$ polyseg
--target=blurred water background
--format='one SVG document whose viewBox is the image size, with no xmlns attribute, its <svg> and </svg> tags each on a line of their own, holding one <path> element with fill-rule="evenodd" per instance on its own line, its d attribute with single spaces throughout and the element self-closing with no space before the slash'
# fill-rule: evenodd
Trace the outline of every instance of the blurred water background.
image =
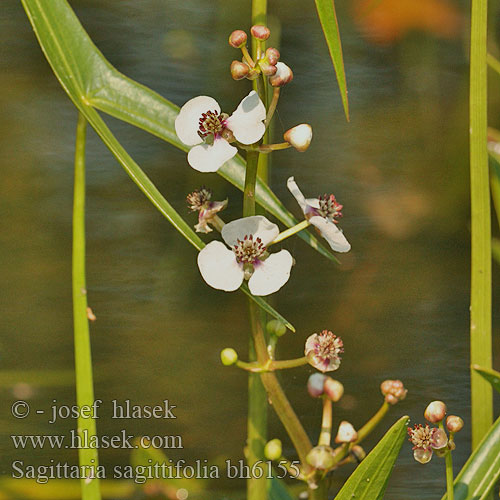
<svg viewBox="0 0 500 500">
<path fill-rule="evenodd" d="M 275 127 L 276 136 L 297 123 L 310 122 L 315 138 L 306 155 L 290 151 L 274 154 L 271 179 L 273 189 L 297 216 L 298 208 L 284 185 L 292 174 L 308 197 L 332 191 L 344 206 L 342 227 L 353 247 L 338 266 L 330 264 L 297 238 L 286 243 L 297 262 L 288 285 L 273 298 L 273 305 L 296 325 L 297 333 L 280 340 L 279 357 L 300 357 L 306 336 L 328 327 L 345 340 L 345 356 L 336 377 L 344 383 L 347 395 L 335 411 L 336 423 L 346 418 L 359 428 L 380 405 L 379 383 L 387 378 L 402 378 L 409 391 L 407 400 L 395 407 L 366 444 L 368 451 L 396 418 L 407 413 L 418 424 L 428 401 L 442 399 L 467 422 L 457 440 L 456 471 L 469 454 L 468 302 L 469 298 L 468 94 L 468 1 L 424 0 L 416 12 L 410 0 L 367 2 L 337 2 L 351 107 L 351 123 L 345 121 L 335 79 L 312 1 L 269 0 L 270 23 L 284 59 L 294 69 L 295 80 L 283 90 Z M 105 401 L 129 399 L 138 404 L 156 404 L 166 398 L 177 405 L 176 420 L 127 420 L 129 434 L 182 434 L 184 450 L 169 450 L 168 457 L 187 461 L 241 459 L 246 429 L 246 374 L 220 365 L 219 350 L 231 345 L 246 359 L 248 329 L 246 301 L 241 294 L 225 294 L 209 288 L 198 274 L 195 252 L 146 200 L 94 133 L 88 131 L 88 200 L 87 204 L 88 298 L 97 320 L 91 327 L 96 397 Z M 1 498 L 45 498 L 44 487 L 16 489 L 8 479 L 13 459 L 34 465 L 77 460 L 75 450 L 14 450 L 9 434 L 64 434 L 75 425 L 70 419 L 51 425 L 40 414 L 16 421 L 10 414 L 10 404 L 24 398 L 35 408 L 48 409 L 51 404 L 74 404 L 71 268 L 72 167 L 76 113 L 42 55 L 19 1 L 3 0 L 0 12 L 0 149 L 1 192 L 0 271 L 3 280 L 0 358 Z M 99 49 L 119 70 L 180 105 L 195 95 L 212 95 L 230 112 L 248 91 L 248 84 L 231 80 L 228 65 L 239 54 L 227 44 L 228 33 L 237 28 L 249 28 L 250 1 L 152 0 L 80 0 L 70 2 Z M 195 223 L 195 217 L 187 213 L 185 195 L 202 184 L 213 188 L 215 199 L 230 198 L 225 220 L 240 216 L 241 194 L 215 174 L 199 174 L 187 166 L 185 154 L 142 131 L 106 118 L 121 142 L 178 211 Z M 440 498 L 444 488 L 444 463 L 436 460 L 424 467 L 413 461 L 410 443 L 405 442 L 385 498 L 392 500 Z M 321 404 L 308 398 L 304 385 L 312 369 L 305 367 L 284 372 L 281 378 L 286 391 L 311 436 L 318 438 Z M 242 498 L 244 481 L 221 479 L 203 483 L 212 499 Z M 100 459 L 105 466 L 130 463 L 128 450 L 103 450 Z M 98 422 L 99 434 L 117 434 L 125 425 L 104 415 Z M 270 437 L 282 438 L 288 458 L 294 453 L 276 417 L 271 412 Z M 498 82 L 491 78 L 491 125 L 498 125 Z M 495 323 L 497 363 L 500 345 Z M 336 474 L 337 485 L 349 471 Z"/>
</svg>

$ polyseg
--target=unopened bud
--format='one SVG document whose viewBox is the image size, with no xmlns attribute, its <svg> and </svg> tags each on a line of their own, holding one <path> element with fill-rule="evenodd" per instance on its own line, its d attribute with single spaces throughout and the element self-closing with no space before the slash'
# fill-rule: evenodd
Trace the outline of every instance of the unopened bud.
<svg viewBox="0 0 500 500">
<path fill-rule="evenodd" d="M 274 65 L 276 65 L 279 60 L 280 56 L 279 52 L 276 48 L 270 47 L 268 48 L 267 48 L 265 53 L 265 57 L 269 63 L 269 64 Z"/>
<path fill-rule="evenodd" d="M 276 74 L 269 78 L 270 84 L 275 87 L 279 87 L 283 86 L 292 81 L 293 77 L 293 73 L 291 69 L 285 64 L 281 62 L 276 63 L 277 70 Z"/>
<path fill-rule="evenodd" d="M 335 462 L 334 459 L 334 450 L 329 446 L 324 445 L 320 445 L 313 448 L 308 454 L 306 458 L 307 463 L 316 469 L 323 470 L 327 470 L 333 466 Z"/>
<path fill-rule="evenodd" d="M 270 29 L 263 25 L 255 25 L 251 27 L 251 33 L 254 38 L 261 40 L 266 40 L 269 38 L 270 34 Z"/>
<path fill-rule="evenodd" d="M 232 47 L 236 48 L 240 48 L 244 46 L 246 44 L 247 40 L 247 34 L 242 30 L 236 30 L 231 33 L 231 34 L 229 38 L 229 43 Z"/>
<path fill-rule="evenodd" d="M 259 65 L 262 72 L 265 76 L 272 76 L 276 74 L 277 70 L 277 69 L 276 65 L 272 65 L 264 60 L 265 61 L 260 62 Z"/>
<path fill-rule="evenodd" d="M 359 464 L 366 456 L 366 453 L 364 449 L 360 446 L 358 445 L 354 445 L 350 451 L 350 453 Z"/>
<path fill-rule="evenodd" d="M 278 439 L 274 439 L 267 442 L 264 449 L 264 456 L 269 460 L 277 460 L 281 458 L 282 454 L 282 442 Z"/>
<path fill-rule="evenodd" d="M 339 381 L 335 380 L 328 376 L 324 382 L 324 392 L 326 396 L 334 402 L 338 402 L 342 397 L 344 393 L 344 386 Z"/>
<path fill-rule="evenodd" d="M 335 439 L 335 443 L 348 443 L 353 442 L 357 440 L 358 434 L 352 425 L 347 421 L 342 421 L 339 426 L 337 435 Z"/>
<path fill-rule="evenodd" d="M 386 402 L 393 405 L 402 400 L 406 397 L 408 391 L 405 388 L 403 383 L 399 380 L 385 380 L 381 385 L 381 391 L 384 396 Z"/>
<path fill-rule="evenodd" d="M 460 431 L 463 427 L 464 423 L 463 419 L 458 416 L 454 415 L 451 415 L 447 417 L 446 422 L 446 426 L 449 431 L 455 433 Z"/>
<path fill-rule="evenodd" d="M 312 127 L 308 124 L 301 124 L 292 128 L 285 132 L 284 136 L 284 140 L 294 147 L 297 151 L 302 152 L 307 150 L 312 140 Z"/>
<path fill-rule="evenodd" d="M 266 326 L 266 329 L 269 334 L 273 334 L 279 337 L 283 336 L 286 332 L 287 331 L 286 327 L 284 323 L 276 319 L 273 319 L 268 322 Z"/>
<path fill-rule="evenodd" d="M 225 366 L 229 366 L 235 364 L 238 360 L 238 355 L 236 351 L 234 349 L 230 348 L 226 348 L 221 351 L 220 356 L 222 362 Z"/>
<path fill-rule="evenodd" d="M 234 80 L 240 80 L 244 78 L 248 75 L 250 69 L 248 65 L 240 61 L 234 60 L 231 64 L 230 69 L 231 75 Z"/>
<path fill-rule="evenodd" d="M 311 397 L 317 398 L 323 395 L 324 391 L 324 383 L 326 379 L 325 375 L 319 373 L 315 373 L 309 376 L 307 385 L 307 389 Z"/>
<path fill-rule="evenodd" d="M 431 423 L 436 423 L 441 422 L 444 418 L 446 414 L 447 409 L 445 403 L 441 401 L 432 401 L 427 407 L 424 413 L 424 417 Z"/>
</svg>

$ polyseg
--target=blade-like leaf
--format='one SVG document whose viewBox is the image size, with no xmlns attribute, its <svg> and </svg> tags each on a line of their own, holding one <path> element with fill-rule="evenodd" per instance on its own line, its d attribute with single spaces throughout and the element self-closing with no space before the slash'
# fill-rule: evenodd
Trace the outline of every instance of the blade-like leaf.
<svg viewBox="0 0 500 500">
<path fill-rule="evenodd" d="M 475 364 L 472 368 L 487 380 L 492 386 L 496 391 L 500 392 L 500 372 L 492 369 L 486 369 L 481 367 Z"/>
<path fill-rule="evenodd" d="M 286 484 L 280 479 L 273 477 L 270 484 L 269 494 L 270 500 L 295 500 L 295 498 L 288 489 Z"/>
<path fill-rule="evenodd" d="M 340 36 L 337 18 L 335 9 L 334 0 L 315 0 L 317 11 L 328 47 L 335 71 L 345 113 L 347 120 L 349 120 L 349 113 L 347 89 L 345 73 Z"/>
<path fill-rule="evenodd" d="M 486 500 L 496 483 L 500 478 L 500 417 L 493 425 L 478 446 L 471 455 L 456 478 L 454 484 L 454 500 Z M 447 500 L 448 497 L 446 493 L 441 500 Z"/>
<path fill-rule="evenodd" d="M 75 104 L 79 102 L 96 108 L 110 115 L 143 129 L 185 151 L 187 147 L 179 141 L 175 132 L 174 124 L 179 108 L 152 90 L 130 79 L 115 69 L 104 57 L 94 44 L 82 26 L 66 0 L 52 0 L 48 3 L 41 0 L 21 0 L 27 11 L 43 50 L 59 81 Z M 295 225 L 297 221 L 266 184 L 259 179 L 256 186 L 256 202 L 288 227 Z M 241 190 L 244 188 L 245 161 L 238 155 L 217 171 L 223 177 Z M 314 236 L 307 231 L 300 231 L 299 236 L 320 253 L 334 262 L 339 262 L 329 249 L 320 244 Z"/>
<path fill-rule="evenodd" d="M 95 80 L 98 84 L 107 78 L 107 72 L 115 71 L 104 59 L 90 41 L 73 12 L 65 0 L 53 0 L 46 2 L 39 0 L 21 0 L 44 53 L 58 79 L 70 98 L 131 178 L 152 203 L 187 240 L 199 251 L 204 247 L 204 243 L 193 230 L 167 201 L 139 166 L 131 157 L 111 132 L 97 111 L 90 106 L 86 95 L 90 82 L 86 80 L 96 73 Z M 252 296 L 246 287 L 242 287 L 242 291 L 246 294 L 268 313 L 286 324 L 289 329 L 296 331 L 292 325 L 260 297 Z M 66 29 L 83 31 L 87 45 L 80 39 L 70 36 Z"/>
<path fill-rule="evenodd" d="M 395 462 L 407 434 L 408 417 L 404 416 L 397 421 L 387 432 L 383 438 L 361 463 L 349 478 L 334 500 L 378 500 L 382 499 Z"/>
</svg>

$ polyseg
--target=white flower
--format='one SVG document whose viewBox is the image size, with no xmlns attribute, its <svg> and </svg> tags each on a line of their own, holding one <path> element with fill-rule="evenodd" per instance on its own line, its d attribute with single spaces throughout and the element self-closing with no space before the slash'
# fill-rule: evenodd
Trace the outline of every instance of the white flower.
<svg viewBox="0 0 500 500">
<path fill-rule="evenodd" d="M 214 288 L 226 291 L 234 291 L 240 287 L 244 279 L 249 279 L 249 287 L 251 294 L 260 296 L 268 295 L 277 291 L 288 281 L 293 261 L 291 254 L 285 250 L 269 255 L 266 248 L 276 237 L 279 233 L 278 226 L 262 216 L 252 216 L 233 221 L 224 225 L 221 234 L 223 239 L 230 249 L 221 242 L 213 241 L 207 245 L 198 253 L 198 265 L 203 278 L 207 284 Z"/>
<path fill-rule="evenodd" d="M 207 96 L 194 97 L 183 105 L 175 121 L 175 128 L 177 135 L 182 142 L 188 146 L 192 146 L 188 154 L 188 163 L 195 169 L 202 172 L 215 172 L 227 161 L 236 155 L 238 149 L 230 144 L 234 139 L 245 145 L 252 144 L 260 140 L 264 134 L 265 128 L 266 108 L 255 91 L 251 91 L 241 102 L 235 112 L 230 116 L 221 112 L 220 106 L 215 99 Z"/>
<path fill-rule="evenodd" d="M 287 186 L 290 191 L 297 201 L 305 217 L 309 220 L 310 224 L 316 227 L 320 232 L 322 237 L 326 239 L 332 250 L 339 252 L 348 252 L 351 248 L 351 246 L 343 234 L 343 232 L 338 228 L 336 219 L 342 216 L 342 205 L 338 204 L 334 196 L 330 195 L 321 196 L 317 198 L 306 199 L 298 187 L 293 177 L 290 177 L 287 182 Z"/>
</svg>

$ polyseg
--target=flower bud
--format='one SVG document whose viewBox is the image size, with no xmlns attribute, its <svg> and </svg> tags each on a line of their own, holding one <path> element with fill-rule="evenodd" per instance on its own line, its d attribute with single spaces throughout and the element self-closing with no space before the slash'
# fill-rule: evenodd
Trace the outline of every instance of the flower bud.
<svg viewBox="0 0 500 500">
<path fill-rule="evenodd" d="M 270 34 L 270 29 L 263 25 L 255 25 L 251 27 L 251 33 L 254 38 L 261 40 L 266 40 L 269 38 Z"/>
<path fill-rule="evenodd" d="M 446 426 L 449 431 L 454 433 L 458 432 L 463 428 L 464 422 L 459 416 L 451 415 L 447 417 L 446 422 Z"/>
<path fill-rule="evenodd" d="M 234 60 L 231 64 L 230 69 L 231 75 L 234 80 L 240 80 L 246 77 L 249 73 L 250 69 L 248 65 L 240 61 Z"/>
<path fill-rule="evenodd" d="M 270 64 L 274 66 L 276 65 L 279 60 L 280 56 L 280 54 L 278 50 L 272 47 L 268 47 L 270 48 L 267 48 L 265 53 L 265 57 L 269 63 Z"/>
<path fill-rule="evenodd" d="M 354 445 L 350 451 L 350 453 L 359 464 L 366 456 L 366 453 L 364 449 L 360 446 L 358 445 Z"/>
<path fill-rule="evenodd" d="M 358 433 L 350 423 L 346 421 L 342 421 L 339 426 L 337 435 L 335 439 L 335 443 L 348 443 L 356 441 L 358 436 Z"/>
<path fill-rule="evenodd" d="M 240 30 L 236 30 L 231 33 L 231 34 L 229 38 L 229 43 L 232 47 L 236 48 L 240 48 L 244 46 L 246 44 L 247 40 L 247 35 L 244 31 Z"/>
<path fill-rule="evenodd" d="M 385 380 L 381 385 L 381 391 L 384 396 L 386 402 L 393 405 L 402 400 L 406 397 L 408 391 L 400 380 Z"/>
<path fill-rule="evenodd" d="M 342 397 L 344 393 L 344 389 L 343 385 L 339 381 L 335 380 L 328 376 L 324 382 L 324 394 L 330 399 L 334 402 L 338 402 Z"/>
<path fill-rule="evenodd" d="M 293 73 L 291 69 L 285 64 L 281 62 L 276 63 L 277 70 L 276 74 L 269 78 L 270 84 L 274 87 L 280 87 L 285 85 L 290 82 L 293 78 Z"/>
<path fill-rule="evenodd" d="M 307 389 L 311 397 L 317 398 L 323 395 L 324 391 L 324 383 L 326 379 L 325 375 L 319 373 L 315 373 L 309 376 L 307 385 Z"/>
<path fill-rule="evenodd" d="M 306 458 L 307 463 L 316 469 L 323 470 L 327 470 L 333 466 L 335 462 L 334 459 L 334 450 L 329 446 L 324 445 L 320 445 L 313 448 L 308 454 Z"/>
<path fill-rule="evenodd" d="M 282 454 L 282 442 L 278 439 L 274 439 L 267 442 L 264 449 L 264 456 L 269 460 L 277 460 L 281 458 Z"/>
<path fill-rule="evenodd" d="M 222 363 L 226 366 L 229 366 L 235 364 L 238 360 L 238 355 L 236 351 L 234 349 L 230 348 L 226 348 L 221 351 L 220 355 Z"/>
<path fill-rule="evenodd" d="M 268 322 L 266 326 L 267 331 L 269 334 L 273 334 L 279 337 L 283 336 L 286 332 L 287 330 L 285 324 L 280 321 L 276 319 L 273 319 Z"/>
<path fill-rule="evenodd" d="M 427 407 L 424 413 L 424 417 L 431 423 L 437 423 L 443 420 L 446 414 L 447 409 L 445 404 L 441 401 L 432 401 Z"/>
<path fill-rule="evenodd" d="M 262 72 L 265 76 L 271 76 L 275 75 L 277 71 L 277 67 L 274 65 L 272 65 L 264 60 L 264 61 L 259 62 L 259 65 Z"/>
<path fill-rule="evenodd" d="M 284 140 L 294 147 L 297 151 L 302 152 L 306 151 L 311 143 L 312 137 L 312 127 L 308 124 L 300 124 L 288 130 L 284 134 Z"/>
</svg>

